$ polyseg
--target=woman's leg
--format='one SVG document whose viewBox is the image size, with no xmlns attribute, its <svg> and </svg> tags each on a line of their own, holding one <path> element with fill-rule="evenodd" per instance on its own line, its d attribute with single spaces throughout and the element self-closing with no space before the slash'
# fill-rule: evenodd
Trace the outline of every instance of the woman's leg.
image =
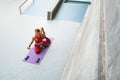
<svg viewBox="0 0 120 80">
<path fill-rule="evenodd" d="M 42 47 L 38 46 L 36 46 L 35 44 L 34 49 L 36 53 L 37 54 L 38 54 L 44 49 Z"/>
<path fill-rule="evenodd" d="M 43 43 L 43 47 L 45 47 L 45 48 L 49 46 L 51 42 L 51 40 L 50 39 L 46 37 L 46 39 L 45 37 L 42 41 Z"/>
</svg>

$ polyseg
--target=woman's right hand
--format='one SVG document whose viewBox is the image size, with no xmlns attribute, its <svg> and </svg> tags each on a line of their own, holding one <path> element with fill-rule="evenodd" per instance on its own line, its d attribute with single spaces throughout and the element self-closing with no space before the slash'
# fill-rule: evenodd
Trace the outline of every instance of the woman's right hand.
<svg viewBox="0 0 120 80">
<path fill-rule="evenodd" d="M 30 46 L 28 46 L 27 49 L 30 49 Z"/>
</svg>

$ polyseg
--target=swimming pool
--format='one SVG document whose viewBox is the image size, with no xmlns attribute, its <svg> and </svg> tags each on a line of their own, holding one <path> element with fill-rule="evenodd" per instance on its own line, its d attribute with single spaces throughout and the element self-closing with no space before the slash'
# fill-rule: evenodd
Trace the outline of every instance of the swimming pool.
<svg viewBox="0 0 120 80">
<path fill-rule="evenodd" d="M 63 3 L 61 6 L 61 7 L 58 12 L 55 18 L 55 19 L 60 20 L 64 20 L 76 22 L 82 22 L 83 19 L 87 9 L 89 5 L 90 4 L 80 3 L 78 4 L 74 3 L 76 4 L 72 3 L 73 4 L 69 3 Z"/>
<path fill-rule="evenodd" d="M 77 2 L 73 3 L 69 3 L 69 1 L 81 1 L 79 0 L 65 0 L 68 2 L 63 2 L 63 3 L 57 13 L 54 19 L 57 20 L 69 21 L 76 22 L 82 22 L 83 19 L 87 9 L 89 5 L 89 3 L 79 3 Z M 29 7 L 22 13 L 25 15 L 34 16 L 45 17 L 46 19 L 47 15 L 47 12 L 49 8 L 54 2 L 56 0 L 52 0 L 48 2 L 47 0 L 35 0 L 33 4 L 31 4 L 33 5 Z M 81 0 L 84 1 L 89 1 L 87 0 Z"/>
<path fill-rule="evenodd" d="M 67 2 L 71 1 L 78 2 L 78 1 L 83 2 L 90 2 L 90 0 L 64 0 Z"/>
</svg>

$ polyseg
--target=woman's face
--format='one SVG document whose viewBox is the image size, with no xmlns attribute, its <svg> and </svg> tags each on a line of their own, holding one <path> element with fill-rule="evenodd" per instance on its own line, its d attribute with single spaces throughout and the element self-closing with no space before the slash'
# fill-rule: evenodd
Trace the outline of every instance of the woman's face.
<svg viewBox="0 0 120 80">
<path fill-rule="evenodd" d="M 35 32 L 35 35 L 38 36 L 40 35 L 40 32 Z"/>
</svg>

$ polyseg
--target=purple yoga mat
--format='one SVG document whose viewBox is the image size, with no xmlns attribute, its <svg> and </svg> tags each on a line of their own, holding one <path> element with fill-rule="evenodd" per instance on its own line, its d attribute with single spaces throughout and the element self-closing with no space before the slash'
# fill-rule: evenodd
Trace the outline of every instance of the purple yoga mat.
<svg viewBox="0 0 120 80">
<path fill-rule="evenodd" d="M 44 49 L 43 50 L 41 53 L 37 54 L 35 53 L 34 48 L 30 49 L 29 53 L 27 55 L 24 59 L 23 61 L 29 63 L 35 64 L 39 64 L 42 60 L 50 46 Z M 51 42 L 52 43 L 54 39 L 52 38 L 50 38 Z M 51 44 L 50 43 L 50 45 L 51 45 Z M 28 58 L 28 56 L 29 56 L 29 57 Z M 26 60 L 25 61 L 25 59 L 26 59 Z"/>
</svg>

